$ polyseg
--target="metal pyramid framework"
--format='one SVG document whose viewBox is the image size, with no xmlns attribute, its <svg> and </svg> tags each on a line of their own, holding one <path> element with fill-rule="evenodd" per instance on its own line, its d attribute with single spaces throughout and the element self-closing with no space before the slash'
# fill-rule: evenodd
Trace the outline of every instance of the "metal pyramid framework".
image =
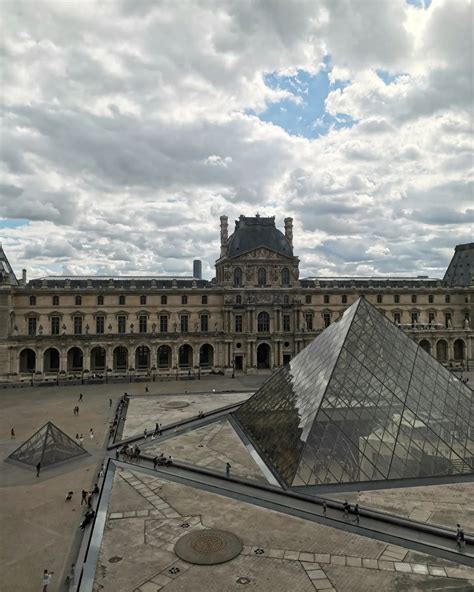
<svg viewBox="0 0 474 592">
<path fill-rule="evenodd" d="M 273 375 L 234 415 L 265 461 L 282 483 L 288 486 L 303 486 L 444 476 L 474 473 L 474 393 L 381 313 L 364 299 L 360 299 L 347 310 L 339 321 L 331 325 L 288 364 Z"/>
<path fill-rule="evenodd" d="M 39 461 L 43 468 L 53 464 L 65 461 L 79 456 L 88 454 L 86 450 L 79 445 L 66 434 L 52 423 L 48 422 L 13 452 L 7 459 L 35 467 Z"/>
</svg>

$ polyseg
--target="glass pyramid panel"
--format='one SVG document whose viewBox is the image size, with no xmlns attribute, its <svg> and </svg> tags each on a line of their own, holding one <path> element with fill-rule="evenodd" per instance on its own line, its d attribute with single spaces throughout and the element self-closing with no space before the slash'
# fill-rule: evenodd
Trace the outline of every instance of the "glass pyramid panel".
<svg viewBox="0 0 474 592">
<path fill-rule="evenodd" d="M 87 454 L 87 451 L 79 445 L 65 433 L 50 422 L 48 422 L 12 453 L 8 458 L 12 460 L 32 466 L 36 466 L 39 461 L 43 467 L 45 467 L 80 455 Z"/>
<path fill-rule="evenodd" d="M 267 462 L 287 485 L 308 485 L 443 476 L 474 472 L 474 393 L 364 299 L 360 299 L 346 311 L 341 320 L 327 329 L 285 367 L 273 376 L 236 412 L 236 416 Z M 284 399 L 284 414 L 281 404 Z"/>
</svg>

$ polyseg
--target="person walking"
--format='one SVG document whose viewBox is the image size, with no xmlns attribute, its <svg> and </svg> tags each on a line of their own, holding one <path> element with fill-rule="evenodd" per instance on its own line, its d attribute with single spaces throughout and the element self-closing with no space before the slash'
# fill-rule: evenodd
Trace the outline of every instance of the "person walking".
<svg viewBox="0 0 474 592">
<path fill-rule="evenodd" d="M 65 582 L 66 586 L 69 586 L 75 582 L 75 564 L 73 563 L 72 562 L 70 570 L 66 578 Z"/>
<path fill-rule="evenodd" d="M 327 514 L 327 503 L 325 502 L 323 502 L 323 515 L 326 516 Z"/>
<path fill-rule="evenodd" d="M 144 430 L 143 436 L 146 441 L 148 434 L 146 427 Z"/>
<path fill-rule="evenodd" d="M 87 504 L 87 497 L 88 493 L 86 489 L 85 491 L 84 488 L 81 493 L 81 504 L 79 505 Z"/>
<path fill-rule="evenodd" d="M 40 475 L 41 466 L 41 462 L 38 462 L 36 465 L 36 476 L 39 477 Z"/>
<path fill-rule="evenodd" d="M 84 437 L 82 433 L 81 432 L 79 439 L 81 447 L 82 446 L 84 439 Z"/>
<path fill-rule="evenodd" d="M 153 467 L 155 471 L 158 463 L 158 458 L 156 455 L 153 459 Z"/>
<path fill-rule="evenodd" d="M 51 582 L 51 578 L 54 573 L 55 572 L 49 572 L 46 568 L 43 573 L 42 582 L 43 588 L 43 592 L 47 592 L 48 587 Z"/>
<path fill-rule="evenodd" d="M 94 433 L 92 428 L 90 428 L 90 440 L 93 440 L 94 438 Z"/>
<path fill-rule="evenodd" d="M 83 395 L 81 392 L 79 395 L 78 401 L 81 402 L 83 401 Z"/>
<path fill-rule="evenodd" d="M 343 516 L 344 520 L 348 520 L 349 516 L 350 506 L 346 500 L 343 504 Z"/>
<path fill-rule="evenodd" d="M 16 438 L 14 429 L 12 426 L 11 431 L 11 440 L 15 440 L 15 438 Z"/>
<path fill-rule="evenodd" d="M 109 408 L 113 407 L 112 406 L 112 398 L 109 398 Z"/>
<path fill-rule="evenodd" d="M 356 503 L 353 511 L 354 517 L 352 521 L 357 524 L 361 523 L 360 522 L 360 518 L 359 505 L 360 504 Z"/>
<path fill-rule="evenodd" d="M 229 462 L 228 463 L 227 461 L 225 470 L 226 472 L 226 477 L 230 477 L 230 474 L 231 466 Z"/>
<path fill-rule="evenodd" d="M 456 545 L 459 551 L 462 551 L 464 547 L 465 543 L 465 538 L 464 531 L 461 527 L 460 524 L 457 524 L 456 539 Z"/>
</svg>

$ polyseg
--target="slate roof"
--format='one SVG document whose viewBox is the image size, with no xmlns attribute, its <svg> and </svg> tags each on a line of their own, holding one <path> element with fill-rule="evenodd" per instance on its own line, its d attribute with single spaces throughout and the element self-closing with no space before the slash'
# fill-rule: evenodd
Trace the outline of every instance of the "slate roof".
<svg viewBox="0 0 474 592">
<path fill-rule="evenodd" d="M 239 221 L 237 219 L 234 233 L 229 237 L 227 255 L 231 258 L 261 247 L 265 247 L 288 257 L 293 257 L 293 250 L 289 242 L 283 233 L 275 227 L 275 217 L 250 217 L 240 216 Z"/>
<path fill-rule="evenodd" d="M 454 255 L 450 263 L 443 279 L 449 286 L 469 286 L 474 275 L 474 243 L 468 243 L 464 244 L 456 245 Z"/>
</svg>

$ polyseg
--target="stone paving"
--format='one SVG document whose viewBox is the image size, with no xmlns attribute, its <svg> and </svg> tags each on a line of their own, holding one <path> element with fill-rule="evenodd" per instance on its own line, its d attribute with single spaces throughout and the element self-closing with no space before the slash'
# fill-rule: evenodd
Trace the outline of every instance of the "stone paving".
<svg viewBox="0 0 474 592">
<path fill-rule="evenodd" d="M 249 454 L 246 448 L 227 419 L 223 419 L 214 423 L 166 440 L 162 443 L 147 444 L 141 448 L 146 455 L 157 455 L 162 452 L 167 456 L 171 455 L 173 459 L 202 467 L 206 467 L 220 471 L 224 474 L 227 461 L 231 464 L 231 473 L 239 476 L 264 483 L 268 483 L 260 469 Z"/>
<path fill-rule="evenodd" d="M 199 411 L 208 412 L 212 410 L 245 400 L 253 393 L 250 392 L 220 393 L 210 393 L 181 394 L 177 396 L 173 394 L 153 395 L 149 394 L 145 397 L 134 397 L 130 400 L 122 438 L 143 434 L 145 428 L 149 431 L 153 429 L 156 422 L 160 423 L 163 427 L 198 415 Z M 186 402 L 188 406 L 181 408 L 169 408 L 165 406 L 173 401 Z"/>
<path fill-rule="evenodd" d="M 145 547 L 152 546 L 157 550 L 153 557 L 155 568 L 138 578 L 129 579 L 128 586 L 120 588 L 127 592 L 155 592 L 166 588 L 166 592 L 217 590 L 238 590 L 244 584 L 255 584 L 258 590 L 286 591 L 281 586 L 282 582 L 293 582 L 291 589 L 305 591 L 353 592 L 382 589 L 389 591 L 434 589 L 474 582 L 474 569 L 445 561 L 445 566 L 440 566 L 427 555 L 425 562 L 408 561 L 410 555 L 407 549 L 370 540 L 358 535 L 344 532 L 218 496 L 164 480 L 139 471 L 117 469 L 114 488 L 118 483 L 125 482 L 136 492 L 135 510 L 119 511 L 121 496 L 115 496 L 108 519 L 108 525 L 141 521 L 144 526 L 134 526 L 135 537 L 129 540 L 129 546 L 143 557 Z M 241 555 L 223 566 L 194 566 L 176 558 L 173 551 L 175 543 L 184 533 L 197 529 L 223 527 L 222 517 L 227 518 L 226 528 L 242 538 L 244 545 Z M 112 590 L 123 576 L 116 571 L 107 576 L 111 569 L 106 563 L 106 556 L 112 554 L 114 547 L 114 537 L 106 530 L 101 551 L 100 564 L 96 575 L 95 592 Z M 340 544 L 336 548 L 327 542 L 331 530 Z M 249 528 L 248 515 L 250 511 L 256 529 Z M 113 568 L 124 564 L 116 563 Z M 119 532 L 127 532 L 127 527 Z"/>
</svg>

